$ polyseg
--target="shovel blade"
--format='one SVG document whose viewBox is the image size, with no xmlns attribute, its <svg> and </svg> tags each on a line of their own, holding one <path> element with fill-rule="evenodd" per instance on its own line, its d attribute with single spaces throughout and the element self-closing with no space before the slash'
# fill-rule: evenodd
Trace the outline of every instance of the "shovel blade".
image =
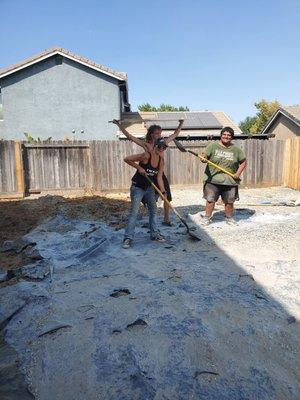
<svg viewBox="0 0 300 400">
<path fill-rule="evenodd" d="M 194 240 L 201 241 L 201 239 L 199 235 L 195 232 L 188 230 L 188 233 L 191 239 Z"/>
</svg>

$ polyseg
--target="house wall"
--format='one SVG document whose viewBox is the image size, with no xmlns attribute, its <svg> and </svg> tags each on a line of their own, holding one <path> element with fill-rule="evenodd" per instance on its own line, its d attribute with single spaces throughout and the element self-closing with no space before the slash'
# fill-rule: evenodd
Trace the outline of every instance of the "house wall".
<svg viewBox="0 0 300 400">
<path fill-rule="evenodd" d="M 276 134 L 275 135 L 275 140 L 279 140 L 298 137 L 300 136 L 300 127 L 295 124 L 295 123 L 285 116 L 283 115 L 279 115 L 276 119 L 276 120 L 271 126 L 266 133 Z"/>
<path fill-rule="evenodd" d="M 0 138 L 11 139 L 24 139 L 24 132 L 28 132 L 34 137 L 40 137 L 44 139 L 51 137 L 56 140 L 69 138 L 78 140 L 93 139 L 116 139 L 117 127 L 112 124 L 108 124 L 108 120 L 115 118 L 120 118 L 121 110 L 120 90 L 116 79 L 96 71 L 65 58 L 60 58 L 64 61 L 59 65 L 59 58 L 55 56 L 1 79 L 0 83 L 2 91 L 3 111 L 3 119 L 0 123 Z M 71 132 L 75 129 L 75 134 Z M 79 132 L 84 129 L 84 133 Z"/>
</svg>

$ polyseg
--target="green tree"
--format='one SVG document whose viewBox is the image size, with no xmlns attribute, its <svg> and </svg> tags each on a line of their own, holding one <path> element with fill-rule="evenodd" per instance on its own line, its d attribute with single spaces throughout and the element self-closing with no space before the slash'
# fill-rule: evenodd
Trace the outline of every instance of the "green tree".
<svg viewBox="0 0 300 400">
<path fill-rule="evenodd" d="M 138 106 L 138 108 L 139 111 L 148 112 L 152 112 L 150 111 L 154 112 L 157 111 L 156 107 L 152 106 L 148 103 L 144 103 Z"/>
<path fill-rule="evenodd" d="M 244 120 L 239 123 L 239 126 L 242 131 L 242 133 L 247 134 L 251 133 L 250 132 L 250 129 L 254 124 L 256 122 L 257 118 L 256 116 L 252 117 L 249 116 L 244 119 Z"/>
<path fill-rule="evenodd" d="M 34 143 L 38 142 L 42 142 L 42 141 L 46 142 L 50 142 L 52 139 L 52 137 L 48 137 L 47 139 L 41 139 L 40 137 L 36 138 L 35 138 L 27 132 L 24 132 L 25 138 L 26 136 L 26 141 L 30 142 L 34 142 Z"/>
<path fill-rule="evenodd" d="M 243 132 L 243 133 L 248 134 L 259 134 L 262 130 L 268 121 L 281 105 L 277 100 L 269 102 L 263 99 L 254 104 L 258 111 L 254 117 L 248 117 L 244 120 L 240 122 L 239 126 Z"/>
<path fill-rule="evenodd" d="M 185 107 L 183 106 L 176 107 L 169 104 L 165 104 L 163 103 L 159 105 L 161 106 L 156 107 L 151 105 L 148 103 L 144 103 L 138 106 L 139 111 L 144 112 L 164 112 L 185 111 L 189 111 L 189 109 L 186 105 Z"/>
<path fill-rule="evenodd" d="M 269 102 L 263 99 L 256 103 L 254 104 L 258 111 L 257 114 L 257 118 L 253 125 L 251 126 L 250 131 L 251 134 L 256 134 L 260 133 L 268 121 L 272 116 L 280 107 L 280 103 L 276 100 L 272 102 Z"/>
</svg>

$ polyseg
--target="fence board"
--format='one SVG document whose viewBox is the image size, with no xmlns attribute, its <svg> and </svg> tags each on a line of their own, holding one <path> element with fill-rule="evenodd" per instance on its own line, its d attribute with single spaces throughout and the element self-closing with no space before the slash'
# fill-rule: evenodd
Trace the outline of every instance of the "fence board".
<svg viewBox="0 0 300 400">
<path fill-rule="evenodd" d="M 284 180 L 284 185 L 294 189 L 300 189 L 300 139 L 288 139 L 286 142 L 284 158 L 284 174 L 283 172 Z"/>
<path fill-rule="evenodd" d="M 15 150 L 16 150 L 14 141 L 0 141 L 0 194 L 18 194 L 19 192 L 18 184 L 17 179 L 19 171 L 18 170 L 18 162 L 19 162 L 16 158 Z M 17 156 L 22 157 L 19 153 Z"/>
</svg>

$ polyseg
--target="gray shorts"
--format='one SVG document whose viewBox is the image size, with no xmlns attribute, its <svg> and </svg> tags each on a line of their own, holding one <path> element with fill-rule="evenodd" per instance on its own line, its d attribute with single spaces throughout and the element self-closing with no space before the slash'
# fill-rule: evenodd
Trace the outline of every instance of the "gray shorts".
<svg viewBox="0 0 300 400">
<path fill-rule="evenodd" d="M 220 195 L 225 204 L 228 203 L 230 204 L 235 202 L 235 200 L 239 200 L 238 186 L 221 185 L 217 185 L 209 182 L 204 183 L 203 192 L 203 197 L 209 202 L 216 202 L 218 201 Z"/>
</svg>

